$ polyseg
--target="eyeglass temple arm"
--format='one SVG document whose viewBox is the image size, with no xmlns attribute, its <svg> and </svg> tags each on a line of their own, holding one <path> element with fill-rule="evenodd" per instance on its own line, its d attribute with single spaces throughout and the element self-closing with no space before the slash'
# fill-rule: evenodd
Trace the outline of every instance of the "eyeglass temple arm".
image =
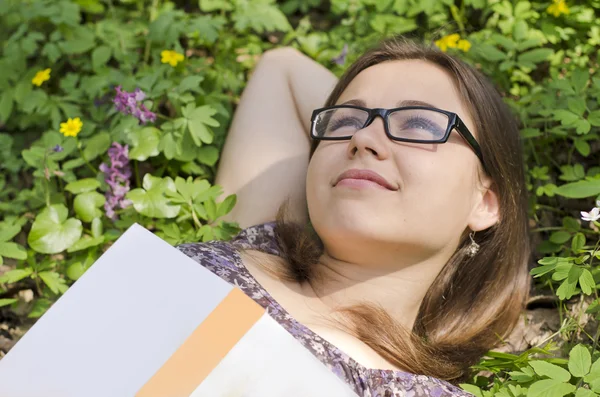
<svg viewBox="0 0 600 397">
<path fill-rule="evenodd" d="M 480 146 L 477 141 L 462 120 L 457 116 L 456 119 L 456 125 L 455 127 L 458 131 L 472 148 L 484 167 L 485 170 L 486 166 Z"/>
</svg>

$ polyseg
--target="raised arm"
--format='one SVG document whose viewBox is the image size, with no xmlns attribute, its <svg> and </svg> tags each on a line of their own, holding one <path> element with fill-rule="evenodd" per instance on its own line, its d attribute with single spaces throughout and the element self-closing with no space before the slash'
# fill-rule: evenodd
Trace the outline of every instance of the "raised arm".
<svg viewBox="0 0 600 397">
<path fill-rule="evenodd" d="M 337 81 L 336 76 L 324 67 L 293 48 L 285 47 L 266 51 L 259 61 L 242 95 L 229 130 L 216 177 L 216 183 L 222 186 L 226 194 L 236 193 L 238 198 L 236 206 L 224 219 L 238 222 L 242 228 L 274 220 L 280 206 L 289 196 L 291 216 L 295 219 L 303 222 L 307 219 L 305 192 L 305 181 L 310 144 L 309 131 L 312 110 L 322 106 Z"/>
</svg>

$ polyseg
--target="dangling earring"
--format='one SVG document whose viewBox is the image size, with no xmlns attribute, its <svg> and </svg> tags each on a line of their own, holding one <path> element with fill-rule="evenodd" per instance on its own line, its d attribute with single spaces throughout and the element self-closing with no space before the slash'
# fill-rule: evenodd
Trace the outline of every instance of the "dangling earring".
<svg viewBox="0 0 600 397">
<path fill-rule="evenodd" d="M 475 232 L 471 232 L 469 235 L 471 242 L 466 248 L 466 253 L 469 257 L 473 257 L 479 252 L 480 246 L 480 245 L 475 242 L 474 238 Z"/>
</svg>

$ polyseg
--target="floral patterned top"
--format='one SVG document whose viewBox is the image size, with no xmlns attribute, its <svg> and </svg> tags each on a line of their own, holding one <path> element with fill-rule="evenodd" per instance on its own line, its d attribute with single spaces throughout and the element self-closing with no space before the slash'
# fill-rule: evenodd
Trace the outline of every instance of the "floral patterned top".
<svg viewBox="0 0 600 397">
<path fill-rule="evenodd" d="M 339 349 L 294 319 L 258 282 L 243 264 L 239 251 L 241 249 L 252 249 L 274 255 L 281 256 L 274 234 L 274 223 L 266 223 L 245 229 L 231 241 L 213 241 L 206 243 L 195 243 L 179 245 L 178 249 L 229 283 L 238 287 L 247 295 L 267 310 L 270 316 L 333 372 L 351 387 L 359 396 L 370 397 L 418 397 L 422 396 L 443 397 L 449 396 L 466 397 L 472 395 L 459 388 L 439 379 L 427 376 L 392 370 L 370 369 L 361 365 Z"/>
</svg>

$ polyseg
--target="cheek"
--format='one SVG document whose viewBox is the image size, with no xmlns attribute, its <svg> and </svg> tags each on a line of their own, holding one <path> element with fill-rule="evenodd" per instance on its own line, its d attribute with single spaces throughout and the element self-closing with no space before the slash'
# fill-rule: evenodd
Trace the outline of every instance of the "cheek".
<svg viewBox="0 0 600 397">
<path fill-rule="evenodd" d="M 403 211 L 407 217 L 412 213 L 425 224 L 451 227 L 463 223 L 470 212 L 476 187 L 476 167 L 468 158 L 452 156 L 448 153 L 443 153 L 441 150 L 430 155 L 411 156 L 406 153 L 401 162 L 403 186 L 403 190 L 398 198 L 402 203 Z"/>
<path fill-rule="evenodd" d="M 330 164 L 327 164 L 326 157 L 320 155 L 319 149 L 316 150 L 308 165 L 306 181 L 306 195 L 309 212 L 314 211 L 314 203 L 324 200 L 322 189 L 328 184 L 323 170 L 331 168 Z"/>
</svg>

